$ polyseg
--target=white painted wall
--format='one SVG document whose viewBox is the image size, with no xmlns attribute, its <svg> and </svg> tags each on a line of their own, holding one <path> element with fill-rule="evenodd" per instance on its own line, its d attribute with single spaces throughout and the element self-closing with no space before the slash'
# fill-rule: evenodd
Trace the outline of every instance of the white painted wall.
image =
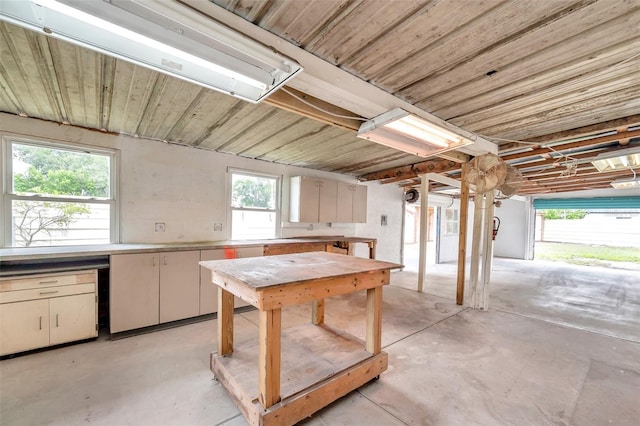
<svg viewBox="0 0 640 426">
<path fill-rule="evenodd" d="M 229 220 L 227 216 L 227 168 L 231 167 L 282 176 L 282 236 L 339 235 L 373 237 L 378 239 L 378 259 L 399 261 L 402 219 L 402 190 L 396 186 L 382 186 L 377 183 L 369 183 L 368 200 L 368 218 L 366 224 L 313 224 L 313 230 L 308 229 L 310 224 L 289 223 L 289 176 L 301 175 L 323 177 L 355 183 L 353 177 L 272 163 L 183 146 L 93 131 L 66 125 L 7 114 L 0 114 L 0 136 L 13 134 L 38 140 L 46 140 L 114 149 L 119 151 L 120 243 L 183 243 L 224 240 L 230 237 Z M 163 234 L 154 231 L 156 222 L 164 222 L 167 229 Z M 380 227 L 380 214 L 387 214 L 389 219 L 387 227 Z M 214 223 L 223 223 L 223 229 L 220 233 L 213 230 Z"/>
<path fill-rule="evenodd" d="M 500 226 L 499 231 L 494 243 L 494 256 L 521 259 L 526 259 L 526 250 L 528 238 L 528 219 L 529 211 L 527 202 L 513 199 L 502 200 L 502 206 L 494 209 L 494 216 L 500 218 Z"/>
<path fill-rule="evenodd" d="M 367 182 L 368 192 L 367 222 L 363 224 L 355 224 L 355 236 L 374 236 L 378 238 L 376 254 L 377 259 L 391 262 L 400 263 L 402 224 L 404 212 L 403 205 L 403 189 L 394 184 L 383 185 L 377 182 Z M 363 244 L 357 244 L 356 255 L 363 257 L 368 257 L 368 248 Z M 381 215 L 387 215 L 387 226 L 381 225 Z"/>
</svg>

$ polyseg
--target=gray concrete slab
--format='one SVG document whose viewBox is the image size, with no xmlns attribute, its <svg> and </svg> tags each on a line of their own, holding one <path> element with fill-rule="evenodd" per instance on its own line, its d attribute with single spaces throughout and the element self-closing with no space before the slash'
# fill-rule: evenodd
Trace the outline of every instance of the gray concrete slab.
<svg viewBox="0 0 640 426">
<path fill-rule="evenodd" d="M 550 261 L 526 261 L 511 259 L 495 258 L 491 274 L 490 307 L 568 326 L 640 342 L 640 272 L 634 268 L 618 269 L 595 266 L 582 266 Z M 428 265 L 424 289 L 425 293 L 451 300 L 455 300 L 457 268 L 456 264 Z M 404 271 L 392 274 L 394 286 L 417 290 L 417 271 Z"/>
<path fill-rule="evenodd" d="M 454 304 L 455 265 L 432 265 L 427 290 L 438 294 L 416 293 L 417 274 L 408 272 L 392 273 L 392 285 L 384 288 L 383 343 L 390 356 L 390 368 L 377 380 L 355 391 L 306 420 L 304 425 L 497 425 L 572 424 L 579 425 L 630 424 L 640 417 L 637 395 L 640 373 L 640 346 L 632 334 L 638 331 L 638 286 L 634 276 L 591 269 L 582 272 L 496 260 L 493 308 L 488 312 L 464 310 Z M 216 320 L 203 322 L 114 341 L 106 339 L 30 354 L 0 361 L 0 424 L 5 425 L 247 425 L 234 404 L 209 370 L 209 354 L 216 346 Z M 333 298 L 327 301 L 327 322 L 364 338 L 364 294 Z M 236 314 L 236 342 L 257 339 L 257 311 Z M 283 328 L 309 322 L 311 311 L 309 305 L 283 311 Z"/>
<path fill-rule="evenodd" d="M 418 425 L 456 425 L 469 424 L 492 425 L 522 425 L 569 424 L 593 360 L 612 362 L 630 371 L 628 375 L 637 370 L 640 351 L 638 344 L 556 325 L 498 311 L 484 312 L 467 310 L 387 348 L 390 355 L 390 369 L 381 376 L 379 381 L 361 389 L 361 393 L 407 424 Z M 626 402 L 626 411 L 611 413 L 613 425 L 640 418 L 639 405 Z M 598 395 L 604 405 L 611 403 L 614 396 L 601 391 Z M 622 383 L 622 393 L 630 389 L 627 383 Z M 619 383 L 612 378 L 614 387 Z"/>
<path fill-rule="evenodd" d="M 571 419 L 571 425 L 601 425 L 614 424 L 622 426 L 636 426 L 640 421 L 639 395 L 640 391 L 640 374 L 636 371 L 607 364 L 603 362 L 593 361 L 590 366 L 576 409 Z M 605 394 L 608 398 L 602 398 Z"/>
</svg>

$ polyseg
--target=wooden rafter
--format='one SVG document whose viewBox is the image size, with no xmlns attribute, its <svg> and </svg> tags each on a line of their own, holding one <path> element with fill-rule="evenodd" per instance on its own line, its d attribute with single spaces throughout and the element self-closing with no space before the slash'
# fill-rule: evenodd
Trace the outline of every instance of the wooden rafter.
<svg viewBox="0 0 640 426">
<path fill-rule="evenodd" d="M 545 135 L 533 138 L 527 139 L 524 142 L 541 144 L 592 135 L 615 130 L 619 132 L 623 131 L 631 127 L 640 126 L 640 114 L 636 114 L 628 117 L 607 121 L 597 124 L 573 129 Z M 500 151 L 501 153 L 525 147 L 530 147 L 530 145 L 514 142 L 500 145 Z"/>
<path fill-rule="evenodd" d="M 639 137 L 640 137 L 640 130 L 626 132 L 583 140 L 554 146 L 553 150 L 549 148 L 544 147 L 509 155 L 505 155 L 501 157 L 503 160 L 508 161 L 521 158 L 525 158 L 533 156 L 538 156 L 552 153 L 555 151 L 564 151 L 577 148 L 586 147 L 595 147 L 606 143 Z"/>
<path fill-rule="evenodd" d="M 400 177 L 407 179 L 415 177 L 420 174 L 429 173 L 442 173 L 460 169 L 460 164 L 451 160 L 437 159 L 433 159 L 411 165 L 398 167 L 377 172 L 370 173 L 360 176 L 358 180 L 363 181 L 382 180 Z"/>
</svg>

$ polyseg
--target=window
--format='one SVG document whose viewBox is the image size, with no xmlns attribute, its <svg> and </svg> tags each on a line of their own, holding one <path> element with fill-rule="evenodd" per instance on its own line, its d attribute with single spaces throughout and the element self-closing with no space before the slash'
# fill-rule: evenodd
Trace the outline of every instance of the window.
<svg viewBox="0 0 640 426">
<path fill-rule="evenodd" d="M 457 209 L 447 208 L 445 211 L 445 234 L 459 234 L 459 210 Z"/>
<path fill-rule="evenodd" d="M 278 206 L 279 202 L 278 191 L 280 178 L 273 176 L 240 171 L 231 171 L 231 194 L 230 198 L 231 220 L 231 239 L 252 239 L 275 238 L 278 233 L 278 226 L 280 216 Z"/>
<path fill-rule="evenodd" d="M 20 247 L 51 246 L 112 243 L 116 241 L 115 222 L 116 203 L 115 198 L 115 152 L 23 140 L 5 137 L 3 147 L 5 172 L 3 201 L 5 246 Z"/>
</svg>

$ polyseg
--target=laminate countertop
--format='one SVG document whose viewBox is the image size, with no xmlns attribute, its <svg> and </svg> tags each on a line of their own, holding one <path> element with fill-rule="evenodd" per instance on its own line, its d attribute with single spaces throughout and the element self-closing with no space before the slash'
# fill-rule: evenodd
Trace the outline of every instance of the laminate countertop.
<svg viewBox="0 0 640 426">
<path fill-rule="evenodd" d="M 363 243 L 376 242 L 375 238 L 335 236 L 317 236 L 313 237 L 304 237 L 256 240 L 236 240 L 181 243 L 149 244 L 116 244 L 44 247 L 14 248 L 0 249 L 0 261 L 17 261 L 40 260 L 55 258 L 71 258 L 101 256 L 106 256 L 116 254 L 143 253 L 154 252 L 216 249 L 230 247 L 234 248 L 307 243 L 339 241 L 354 243 Z"/>
</svg>

